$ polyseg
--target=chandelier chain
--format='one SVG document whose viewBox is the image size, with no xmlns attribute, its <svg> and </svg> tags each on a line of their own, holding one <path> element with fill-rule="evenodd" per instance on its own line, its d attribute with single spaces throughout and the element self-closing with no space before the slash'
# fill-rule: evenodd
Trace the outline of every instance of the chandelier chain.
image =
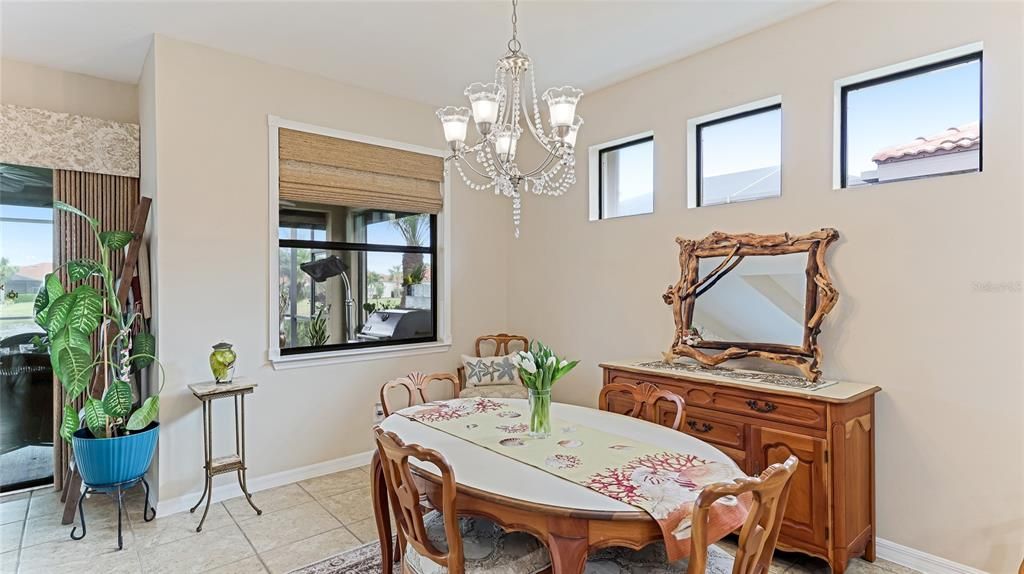
<svg viewBox="0 0 1024 574">
<path fill-rule="evenodd" d="M 517 12 L 518 0 L 513 0 L 512 3 L 513 8 L 512 15 L 512 36 L 507 45 L 509 51 L 513 54 L 518 54 L 521 49 L 521 44 L 517 37 L 518 33 L 518 19 Z"/>
</svg>

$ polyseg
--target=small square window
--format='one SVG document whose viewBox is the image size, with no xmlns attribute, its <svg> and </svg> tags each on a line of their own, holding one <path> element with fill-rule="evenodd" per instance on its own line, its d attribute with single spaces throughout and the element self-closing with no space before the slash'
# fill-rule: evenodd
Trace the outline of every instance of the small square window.
<svg viewBox="0 0 1024 574">
<path fill-rule="evenodd" d="M 977 52 L 918 66 L 840 86 L 840 184 L 844 188 L 980 171 L 982 163 L 981 104 L 982 52 Z"/>
<path fill-rule="evenodd" d="M 633 215 L 653 213 L 654 177 L 654 136 L 649 136 L 599 149 L 598 154 L 598 196 L 599 210 L 598 219 L 606 219 Z"/>
<path fill-rule="evenodd" d="M 778 197 L 781 193 L 781 127 L 782 115 L 781 102 L 711 119 L 696 125 L 696 207 L 707 206 Z"/>
</svg>

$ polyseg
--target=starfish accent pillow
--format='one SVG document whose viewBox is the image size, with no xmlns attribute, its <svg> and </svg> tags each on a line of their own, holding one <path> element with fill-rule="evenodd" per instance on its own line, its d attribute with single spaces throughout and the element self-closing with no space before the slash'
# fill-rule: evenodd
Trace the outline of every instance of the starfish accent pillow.
<svg viewBox="0 0 1024 574">
<path fill-rule="evenodd" d="M 475 357 L 463 355 L 462 360 L 465 372 L 467 387 L 494 385 L 522 384 L 516 367 L 513 363 L 511 355 L 487 357 Z"/>
</svg>

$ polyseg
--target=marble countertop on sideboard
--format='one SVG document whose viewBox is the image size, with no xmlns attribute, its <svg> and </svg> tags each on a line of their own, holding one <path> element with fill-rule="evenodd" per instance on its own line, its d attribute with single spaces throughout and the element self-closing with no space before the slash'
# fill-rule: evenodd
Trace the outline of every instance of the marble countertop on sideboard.
<svg viewBox="0 0 1024 574">
<path fill-rule="evenodd" d="M 880 391 L 880 386 L 842 381 L 828 381 L 823 385 L 815 389 L 804 389 L 775 384 L 744 380 L 744 373 L 765 373 L 743 369 L 719 369 L 696 372 L 638 365 L 641 363 L 649 363 L 659 361 L 653 357 L 631 361 L 608 361 L 599 363 L 600 368 L 622 370 L 642 374 L 652 374 L 670 378 L 689 379 L 715 385 L 768 392 L 826 402 L 846 403 Z"/>
</svg>

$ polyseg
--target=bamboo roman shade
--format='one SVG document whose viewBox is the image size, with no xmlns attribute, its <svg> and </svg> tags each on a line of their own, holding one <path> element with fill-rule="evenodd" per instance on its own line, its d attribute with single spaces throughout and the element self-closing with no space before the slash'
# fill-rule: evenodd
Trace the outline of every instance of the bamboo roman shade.
<svg viewBox="0 0 1024 574">
<path fill-rule="evenodd" d="M 401 212 L 438 213 L 442 207 L 443 161 L 441 157 L 282 128 L 279 131 L 279 195 L 281 199 L 296 201 L 378 209 Z"/>
</svg>

